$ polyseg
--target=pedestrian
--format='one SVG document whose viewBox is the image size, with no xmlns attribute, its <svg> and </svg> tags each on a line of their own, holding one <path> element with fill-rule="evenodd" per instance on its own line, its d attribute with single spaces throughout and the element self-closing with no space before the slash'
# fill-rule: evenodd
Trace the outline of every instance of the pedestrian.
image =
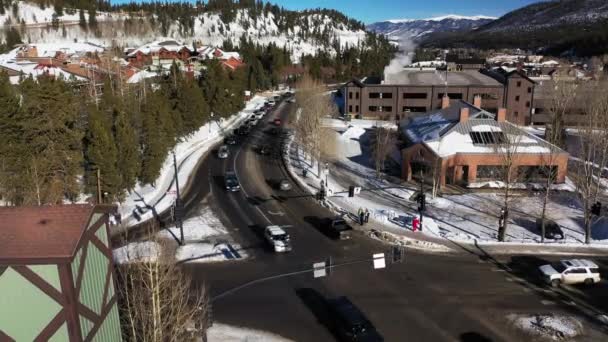
<svg viewBox="0 0 608 342">
<path fill-rule="evenodd" d="M 358 212 L 358 216 L 360 225 L 363 225 L 364 223 L 364 212 L 362 208 L 359 208 Z"/>
<path fill-rule="evenodd" d="M 369 222 L 370 212 L 366 207 L 365 212 L 365 223 L 368 223 Z"/>
<path fill-rule="evenodd" d="M 413 232 L 415 232 L 419 229 L 420 221 L 418 217 L 414 217 L 412 223 L 412 228 Z"/>
</svg>

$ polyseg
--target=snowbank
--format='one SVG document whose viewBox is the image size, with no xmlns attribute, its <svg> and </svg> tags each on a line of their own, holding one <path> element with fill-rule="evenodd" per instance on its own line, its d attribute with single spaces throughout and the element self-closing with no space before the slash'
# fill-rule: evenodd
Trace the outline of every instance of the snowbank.
<svg viewBox="0 0 608 342">
<path fill-rule="evenodd" d="M 262 331 L 218 323 L 214 323 L 207 331 L 207 337 L 209 342 L 240 342 L 253 341 L 276 342 L 287 342 L 291 341 L 278 335 Z"/>
<path fill-rule="evenodd" d="M 176 262 L 215 262 L 222 261 L 243 259 L 248 257 L 247 253 L 238 244 L 232 243 L 218 243 L 214 244 L 210 243 L 189 243 L 178 248 L 175 255 Z"/>
<path fill-rule="evenodd" d="M 145 241 L 143 242 L 134 242 L 119 248 L 113 250 L 113 256 L 115 264 L 124 264 L 134 262 L 155 262 L 160 255 L 161 249 L 158 243 L 150 241 Z"/>
<path fill-rule="evenodd" d="M 507 319 L 516 327 L 522 330 L 528 334 L 537 337 L 542 337 L 554 340 L 558 340 L 571 339 L 583 333 L 583 324 L 578 320 L 570 316 L 549 314 L 521 315 L 512 314 L 507 316 Z"/>
</svg>

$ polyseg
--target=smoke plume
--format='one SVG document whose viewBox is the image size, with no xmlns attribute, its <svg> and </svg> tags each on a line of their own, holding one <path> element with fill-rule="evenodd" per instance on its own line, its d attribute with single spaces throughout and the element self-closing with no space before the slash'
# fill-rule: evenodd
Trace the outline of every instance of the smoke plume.
<svg viewBox="0 0 608 342">
<path fill-rule="evenodd" d="M 395 83 L 399 79 L 398 74 L 403 71 L 404 67 L 410 65 L 412 61 L 416 47 L 410 37 L 402 37 L 399 41 L 399 51 L 384 70 L 384 83 Z"/>
</svg>

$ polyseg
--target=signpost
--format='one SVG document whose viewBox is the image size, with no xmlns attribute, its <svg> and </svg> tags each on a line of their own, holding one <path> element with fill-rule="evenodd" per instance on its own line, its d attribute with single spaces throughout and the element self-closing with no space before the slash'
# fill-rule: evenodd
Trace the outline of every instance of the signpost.
<svg viewBox="0 0 608 342">
<path fill-rule="evenodd" d="M 326 263 L 324 262 L 318 262 L 313 264 L 313 272 L 314 278 L 317 278 L 324 277 L 327 275 L 326 268 L 325 269 Z"/>
<path fill-rule="evenodd" d="M 373 254 L 373 261 L 374 269 L 382 269 L 386 267 L 385 256 L 385 254 L 383 253 L 376 253 L 378 254 Z"/>
</svg>

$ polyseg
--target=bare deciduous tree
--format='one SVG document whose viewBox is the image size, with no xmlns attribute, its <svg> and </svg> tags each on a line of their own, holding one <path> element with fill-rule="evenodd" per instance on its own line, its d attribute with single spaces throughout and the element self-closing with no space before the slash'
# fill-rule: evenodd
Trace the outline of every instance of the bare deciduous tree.
<svg viewBox="0 0 608 342">
<path fill-rule="evenodd" d="M 372 145 L 373 146 L 372 151 L 375 163 L 376 174 L 377 178 L 381 176 L 381 172 L 385 169 L 385 165 L 387 158 L 393 150 L 397 142 L 397 136 L 395 131 L 389 127 L 376 125 L 375 132 Z"/>
<path fill-rule="evenodd" d="M 605 81 L 597 81 L 589 92 L 590 96 L 585 102 L 587 104 L 583 121 L 578 131 L 580 154 L 579 159 L 575 164 L 572 177 L 576 187 L 576 191 L 583 207 L 583 213 L 585 233 L 585 242 L 590 244 L 591 234 L 591 228 L 593 217 L 591 210 L 591 206 L 597 201 L 601 188 L 601 184 L 602 172 L 606 166 L 608 161 L 608 99 L 605 95 L 608 90 L 608 83 Z"/>
<path fill-rule="evenodd" d="M 124 339 L 128 341 L 159 342 L 172 341 L 199 341 L 206 332 L 208 315 L 210 309 L 205 289 L 195 290 L 190 278 L 181 270 L 172 257 L 167 257 L 163 251 L 165 246 L 162 240 L 157 242 L 161 247 L 156 260 L 151 260 L 134 255 L 129 257 L 132 262 L 117 266 L 120 307 Z"/>
</svg>

